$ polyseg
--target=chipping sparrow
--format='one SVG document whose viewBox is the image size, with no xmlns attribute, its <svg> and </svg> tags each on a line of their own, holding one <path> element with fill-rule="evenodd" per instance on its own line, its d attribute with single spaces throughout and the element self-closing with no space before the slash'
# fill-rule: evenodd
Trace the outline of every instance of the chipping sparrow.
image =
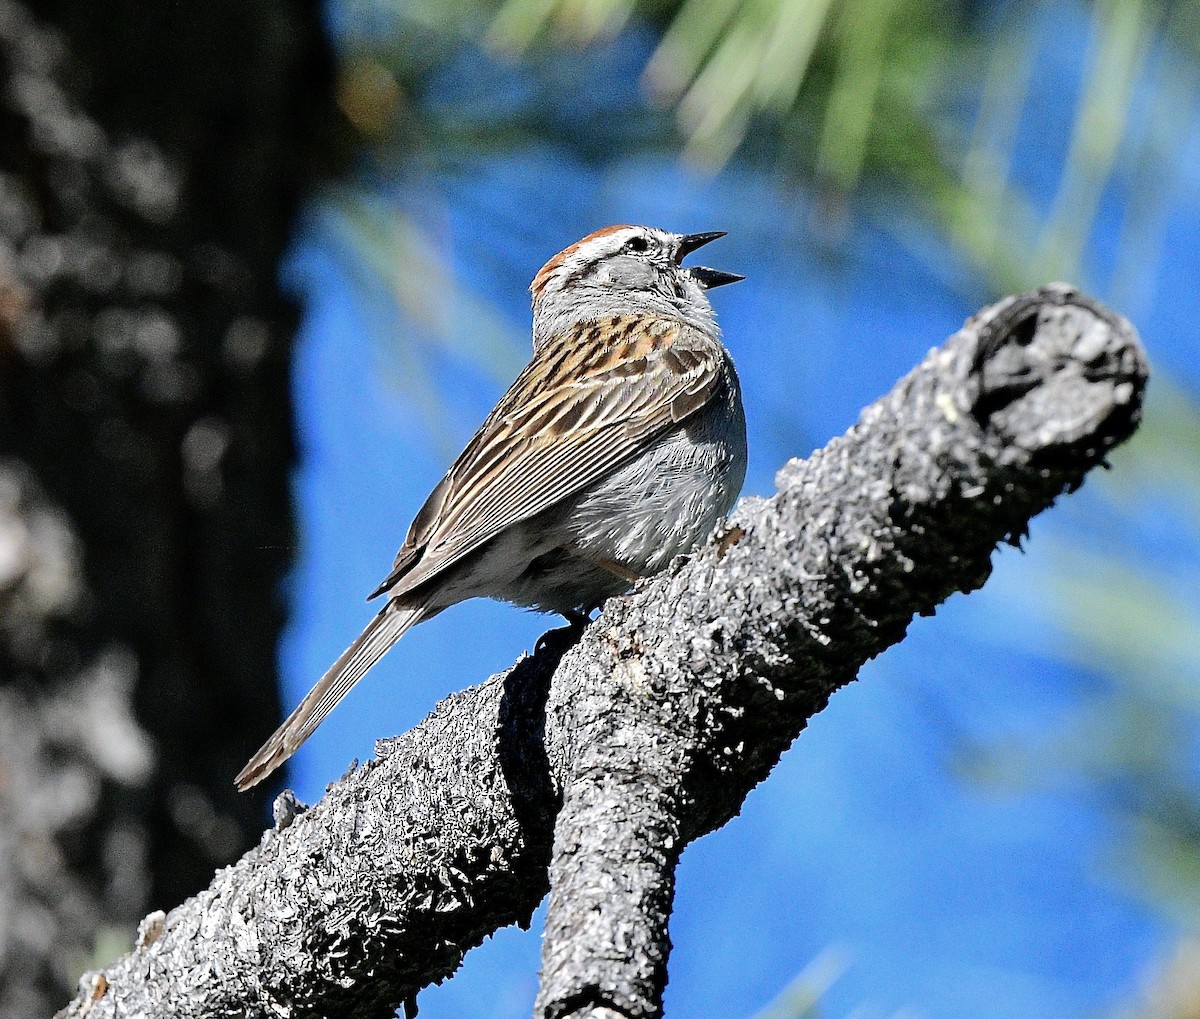
<svg viewBox="0 0 1200 1019">
<path fill-rule="evenodd" d="M 706 291 L 743 277 L 704 267 L 681 267 L 682 257 L 724 233 L 676 234 L 648 227 L 616 226 L 596 231 L 551 258 L 532 280 L 533 357 L 418 512 L 388 576 L 371 597 L 387 594 L 388 602 L 235 779 L 240 790 L 260 782 L 293 753 L 368 669 L 412 626 L 467 598 L 484 595 L 574 619 L 698 545 L 730 509 L 740 489 L 746 466 L 745 424 L 737 375 L 723 344 Z"/>
</svg>

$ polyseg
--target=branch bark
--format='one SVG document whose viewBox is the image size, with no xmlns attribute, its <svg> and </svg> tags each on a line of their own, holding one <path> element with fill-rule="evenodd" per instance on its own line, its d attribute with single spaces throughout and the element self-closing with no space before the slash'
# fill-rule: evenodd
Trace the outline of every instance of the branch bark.
<svg viewBox="0 0 1200 1019">
<path fill-rule="evenodd" d="M 773 499 L 744 499 L 721 534 L 697 555 L 609 604 L 574 647 L 553 637 L 507 672 L 445 700 L 418 728 L 378 745 L 378 759 L 344 776 L 314 808 L 298 814 L 281 801 L 277 827 L 205 891 L 146 928 L 138 949 L 103 972 L 86 975 L 66 1015 L 85 1016 L 175 1015 L 307 1015 L 384 1016 L 457 968 L 466 950 L 505 923 L 524 923 L 551 888 L 537 1016 L 659 1016 L 675 864 L 684 845 L 727 821 L 834 690 L 853 679 L 862 663 L 901 639 L 914 614 L 928 614 L 951 593 L 980 587 L 998 541 L 1018 541 L 1031 517 L 1071 489 L 1136 427 L 1148 368 L 1135 333 L 1126 321 L 1069 287 L 1057 285 L 986 308 L 863 415 L 856 426 L 805 461 L 792 461 L 780 471 Z"/>
</svg>

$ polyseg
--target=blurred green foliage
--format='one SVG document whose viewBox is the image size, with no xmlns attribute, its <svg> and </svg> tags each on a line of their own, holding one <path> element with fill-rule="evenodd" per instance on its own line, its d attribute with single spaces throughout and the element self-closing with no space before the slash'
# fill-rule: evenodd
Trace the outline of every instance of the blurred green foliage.
<svg viewBox="0 0 1200 1019">
<path fill-rule="evenodd" d="M 821 1019 L 824 1013 L 820 1003 L 826 992 L 851 965 L 849 954 L 834 948 L 827 948 L 809 963 L 774 1000 L 756 1014 L 752 1019 Z"/>
<path fill-rule="evenodd" d="M 1170 189 L 1136 187 L 1136 182 L 1172 177 L 1173 147 L 1199 96 L 1200 9 L 1191 1 L 1098 0 L 1085 10 L 1090 23 L 1087 63 L 1075 94 L 1055 97 L 1065 107 L 1068 145 L 1048 209 L 1031 195 L 1029 179 L 1013 164 L 1023 111 L 1031 100 L 1031 69 L 1041 50 L 1055 40 L 1042 26 L 1078 6 L 1065 0 L 988 5 L 955 0 L 694 0 L 459 0 L 434 5 L 398 0 L 348 0 L 344 7 L 346 61 L 341 92 L 343 109 L 383 156 L 403 158 L 419 150 L 453 151 L 459 144 L 518 146 L 538 136 L 536 96 L 522 108 L 423 108 L 416 100 L 423 77 L 471 45 L 536 71 L 546 51 L 600 44 L 637 20 L 653 28 L 659 41 L 643 71 L 642 84 L 651 104 L 672 114 L 675 133 L 647 132 L 645 144 L 675 144 L 686 160 L 716 170 L 733 158 L 764 160 L 821 191 L 834 208 L 865 185 L 938 227 L 998 292 L 1050 278 L 1069 278 L 1097 290 L 1083 261 L 1101 198 L 1112 187 L 1130 189 L 1125 209 L 1126 252 L 1142 258 Z M 1132 265 L 1119 261 L 1112 279 L 1114 295 L 1131 284 Z M 978 96 L 975 110 L 964 110 L 963 97 Z"/>
</svg>

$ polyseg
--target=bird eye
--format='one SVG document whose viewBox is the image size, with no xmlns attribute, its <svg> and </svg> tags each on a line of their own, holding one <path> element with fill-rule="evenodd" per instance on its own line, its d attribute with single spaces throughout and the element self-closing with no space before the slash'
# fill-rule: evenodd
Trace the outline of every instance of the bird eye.
<svg viewBox="0 0 1200 1019">
<path fill-rule="evenodd" d="M 625 243 L 625 248 L 627 251 L 641 253 L 647 251 L 649 246 L 647 239 L 641 236 L 635 236 Z"/>
</svg>

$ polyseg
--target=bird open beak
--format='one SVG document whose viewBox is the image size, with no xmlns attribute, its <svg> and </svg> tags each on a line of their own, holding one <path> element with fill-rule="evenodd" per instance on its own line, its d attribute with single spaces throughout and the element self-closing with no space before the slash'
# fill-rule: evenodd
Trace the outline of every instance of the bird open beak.
<svg viewBox="0 0 1200 1019">
<path fill-rule="evenodd" d="M 710 289 L 743 280 L 745 276 L 703 266 L 693 266 L 686 270 L 693 279 L 706 289 Z"/>
<path fill-rule="evenodd" d="M 676 257 L 677 264 L 681 264 L 684 257 L 699 248 L 726 235 L 726 231 L 711 231 L 689 234 L 680 236 Z"/>
<path fill-rule="evenodd" d="M 684 270 L 705 289 L 710 289 L 739 281 L 746 278 L 740 275 L 702 266 L 694 266 Z M 684 257 L 700 247 L 726 235 L 726 231 L 711 231 L 684 235 L 680 237 L 676 258 L 677 264 L 681 264 Z"/>
</svg>

